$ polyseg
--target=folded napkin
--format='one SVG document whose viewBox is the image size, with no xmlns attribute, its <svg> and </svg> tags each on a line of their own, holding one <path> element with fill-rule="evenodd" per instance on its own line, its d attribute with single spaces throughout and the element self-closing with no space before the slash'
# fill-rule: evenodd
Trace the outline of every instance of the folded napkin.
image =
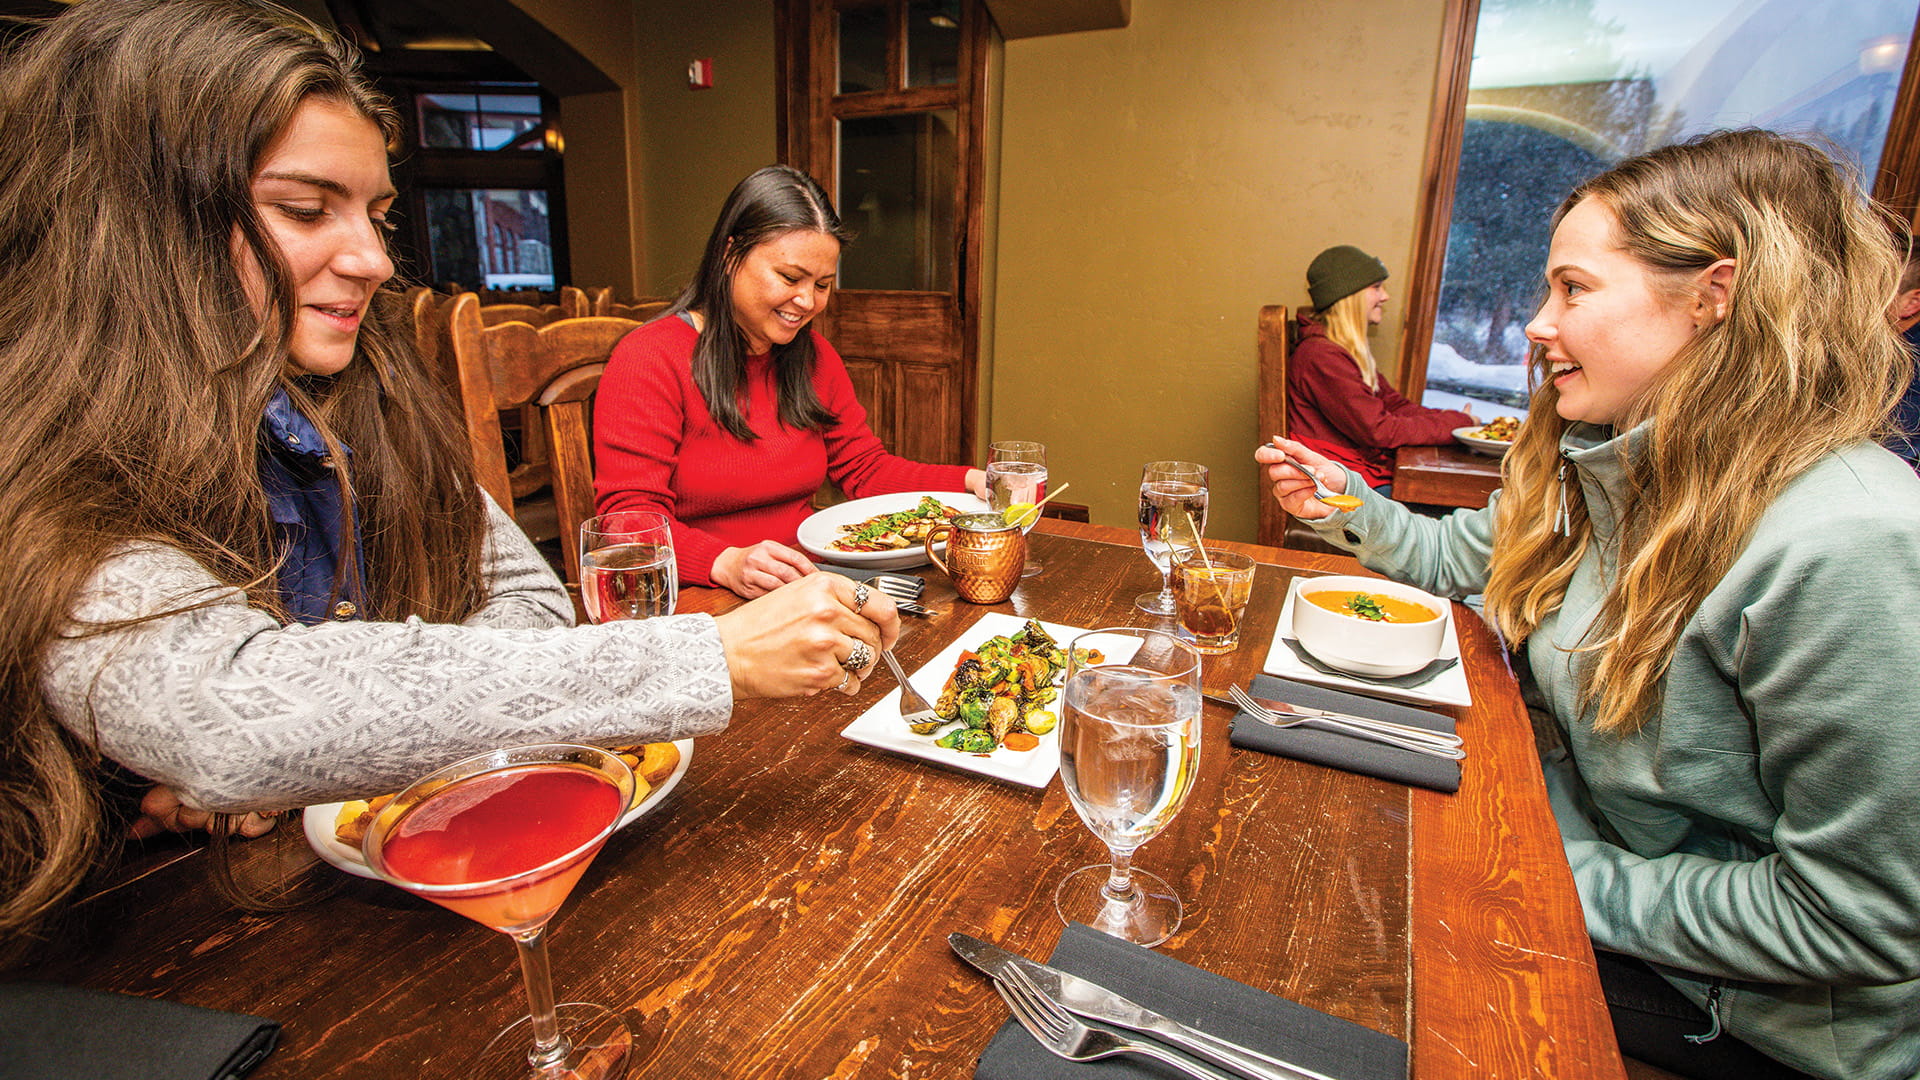
<svg viewBox="0 0 1920 1080">
<path fill-rule="evenodd" d="M 856 581 L 866 581 L 879 574 L 902 579 L 915 583 L 914 595 L 916 598 L 924 591 L 926 582 L 923 577 L 896 570 L 876 570 L 821 563 L 817 565 L 818 569 L 842 575 Z"/>
<path fill-rule="evenodd" d="M 1336 732 L 1318 725 L 1307 724 L 1277 729 L 1242 712 L 1233 719 L 1230 731 L 1230 744 L 1406 784 L 1452 793 L 1458 790 L 1461 772 L 1458 762 Z M 1257 675 L 1249 690 L 1256 697 L 1453 733 L 1456 725 L 1449 716 L 1265 675 Z"/>
<path fill-rule="evenodd" d="M 1442 672 L 1459 664 L 1458 657 L 1437 658 L 1421 668 L 1407 674 L 1398 676 L 1382 676 L 1362 675 L 1332 667 L 1312 655 L 1295 638 L 1283 636 L 1280 639 L 1303 665 L 1322 674 L 1403 689 L 1410 689 L 1424 684 Z"/>
<path fill-rule="evenodd" d="M 1405 1080 L 1409 1047 L 1404 1041 L 1301 1005 L 1075 923 L 1068 925 L 1048 962 L 1052 966 L 1092 980 L 1145 1007 L 1184 1024 L 1260 1052 L 1344 1080 Z M 975 1075 L 981 1080 L 1061 1080 L 1089 1076 L 1158 1080 L 1179 1075 L 1161 1064 L 1134 1054 L 1081 1065 L 1057 1058 L 1010 1018 L 983 1052 Z"/>
<path fill-rule="evenodd" d="M 279 1040 L 280 1024 L 257 1017 L 101 991 L 43 983 L 0 983 L 0 1078 L 88 1077 L 92 1080 L 226 1080 L 241 1077 L 266 1057 Z"/>
</svg>

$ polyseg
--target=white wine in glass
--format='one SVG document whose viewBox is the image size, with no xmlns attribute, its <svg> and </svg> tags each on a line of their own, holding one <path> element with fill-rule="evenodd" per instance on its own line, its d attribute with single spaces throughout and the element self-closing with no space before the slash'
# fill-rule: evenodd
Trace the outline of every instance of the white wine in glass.
<svg viewBox="0 0 1920 1080">
<path fill-rule="evenodd" d="M 1132 867 L 1133 852 L 1162 831 L 1182 808 L 1198 772 L 1201 734 L 1201 659 L 1194 647 L 1170 634 L 1143 628 L 1119 628 L 1089 632 L 1071 642 L 1059 729 L 1062 784 L 1083 824 L 1108 847 L 1111 863 L 1084 867 L 1065 878 L 1055 893 L 1059 916 L 1148 947 L 1165 941 L 1178 929 L 1184 908 L 1176 892 L 1163 878 Z M 1128 658 L 1111 644 L 1122 637 L 1136 638 L 1139 647 Z M 1089 646 L 1111 652 L 1113 659 L 1090 660 L 1085 652 Z"/>
<path fill-rule="evenodd" d="M 990 508 L 1004 514 L 1008 509 L 1023 506 L 1036 507 L 1046 495 L 1048 475 L 1044 444 L 1027 441 L 1002 441 L 990 444 L 986 474 Z M 1032 577 L 1042 572 L 1044 566 L 1030 555 L 1030 548 L 1021 577 Z M 1037 508 L 1018 522 L 1023 532 L 1030 532 L 1040 518 Z"/>
<path fill-rule="evenodd" d="M 1144 551 L 1162 573 L 1162 586 L 1159 591 L 1140 594 L 1135 600 L 1136 608 L 1151 615 L 1171 617 L 1176 614 L 1175 598 L 1171 585 L 1171 570 L 1175 552 L 1189 550 L 1199 544 L 1204 534 L 1208 505 L 1208 471 L 1205 466 L 1181 461 L 1154 461 L 1143 466 L 1139 508 L 1139 523 Z"/>
</svg>

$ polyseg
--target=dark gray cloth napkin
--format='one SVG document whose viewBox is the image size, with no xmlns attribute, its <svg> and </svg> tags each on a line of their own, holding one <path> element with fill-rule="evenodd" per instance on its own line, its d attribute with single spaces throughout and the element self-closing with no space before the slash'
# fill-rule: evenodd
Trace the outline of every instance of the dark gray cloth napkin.
<svg viewBox="0 0 1920 1080">
<path fill-rule="evenodd" d="M 1164 1016 L 1249 1048 L 1343 1080 L 1405 1080 L 1409 1047 L 1403 1041 L 1259 990 L 1075 923 L 1066 928 L 1049 961 L 1051 966 L 1090 979 Z M 1082 1065 L 1057 1058 L 1010 1018 L 984 1051 L 975 1074 L 981 1080 L 1062 1080 L 1097 1076 L 1159 1080 L 1183 1076 L 1163 1065 L 1137 1055 L 1124 1055 Z"/>
<path fill-rule="evenodd" d="M 1320 673 L 1375 684 L 1404 689 L 1411 689 L 1427 682 L 1440 673 L 1457 665 L 1459 661 L 1457 657 L 1437 658 L 1418 670 L 1399 676 L 1390 677 L 1363 675 L 1341 670 L 1326 664 L 1311 654 L 1294 638 L 1282 636 L 1281 640 L 1302 664 Z"/>
<path fill-rule="evenodd" d="M 915 593 L 916 599 L 924 590 L 926 583 L 924 577 L 895 570 L 876 570 L 821 563 L 816 565 L 821 570 L 836 573 L 856 581 L 866 581 L 879 574 L 903 579 L 917 583 Z"/>
<path fill-rule="evenodd" d="M 1401 783 L 1452 793 L 1458 790 L 1461 774 L 1458 762 L 1335 732 L 1314 724 L 1277 729 L 1242 712 L 1235 717 L 1230 728 L 1230 744 Z M 1454 720 L 1441 714 L 1265 675 L 1255 676 L 1249 688 L 1252 696 L 1452 733 L 1456 732 Z"/>
<path fill-rule="evenodd" d="M 263 1059 L 277 1043 L 281 1025 L 263 1018 L 158 1000 L 54 984 L 0 983 L 0 1080 L 46 1080 L 87 1076 L 90 1080 L 224 1080 L 241 1077 Z"/>
</svg>

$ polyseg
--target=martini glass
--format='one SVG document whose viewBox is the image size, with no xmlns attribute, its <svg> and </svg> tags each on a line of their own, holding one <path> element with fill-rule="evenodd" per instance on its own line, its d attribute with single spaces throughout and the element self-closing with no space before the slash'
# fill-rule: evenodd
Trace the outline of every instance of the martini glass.
<svg viewBox="0 0 1920 1080">
<path fill-rule="evenodd" d="M 588 1003 L 555 1004 L 545 943 L 545 928 L 619 821 L 634 792 L 634 774 L 616 755 L 596 748 L 564 744 L 540 744 L 493 751 L 456 762 L 413 783 L 382 809 L 362 843 L 366 862 L 383 880 L 511 936 L 518 947 L 531 1013 L 503 1030 L 485 1049 L 477 1068 L 461 1075 L 484 1080 L 611 1080 L 623 1074 L 634 1034 L 620 1015 Z"/>
</svg>

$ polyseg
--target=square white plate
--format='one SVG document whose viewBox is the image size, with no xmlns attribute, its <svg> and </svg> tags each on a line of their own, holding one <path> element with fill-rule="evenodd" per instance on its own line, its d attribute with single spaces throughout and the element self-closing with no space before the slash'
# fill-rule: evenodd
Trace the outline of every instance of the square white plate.
<svg viewBox="0 0 1920 1080">
<path fill-rule="evenodd" d="M 1299 587 L 1313 578 L 1296 577 L 1292 581 L 1276 626 L 1269 652 L 1263 666 L 1265 673 L 1289 679 L 1359 693 L 1367 696 L 1416 704 L 1471 705 L 1471 700 L 1464 663 L 1457 663 L 1414 688 L 1401 688 L 1356 676 L 1331 675 L 1306 665 L 1293 652 L 1284 639 L 1292 638 L 1292 617 Z M 1457 628 L 1450 605 L 1445 608 L 1447 627 L 1438 658 L 1458 658 L 1460 654 Z"/>
<path fill-rule="evenodd" d="M 924 545 L 915 544 L 903 549 L 875 552 L 853 552 L 836 550 L 830 545 L 841 536 L 840 526 L 857 523 L 878 515 L 910 509 L 918 504 L 923 496 L 931 495 L 947 505 L 964 513 L 990 510 L 986 502 L 966 492 L 922 492 L 888 494 L 849 501 L 816 512 L 802 521 L 797 530 L 798 545 L 816 561 L 871 570 L 905 569 L 929 564 Z M 943 540 L 934 548 L 944 554 L 945 544 Z"/>
<path fill-rule="evenodd" d="M 950 724 L 930 735 L 916 735 L 901 719 L 897 686 L 840 732 L 844 738 L 869 746 L 1035 788 L 1046 788 L 1059 768 L 1058 729 L 1040 737 L 1039 745 L 1031 751 L 1012 751 L 1003 747 L 984 755 L 963 753 L 936 745 L 936 739 L 954 728 Z M 935 703 L 964 650 L 974 651 L 992 637 L 1014 634 L 1029 620 L 1000 612 L 987 612 L 950 645 L 909 676 L 909 683 L 930 703 Z M 1099 646 L 1109 659 L 1126 659 L 1138 646 L 1138 639 L 1114 634 L 1110 643 L 1103 640 Z M 1063 649 L 1085 630 L 1041 621 L 1042 627 Z M 1056 699 L 1053 711 L 1058 715 L 1060 702 Z"/>
</svg>

